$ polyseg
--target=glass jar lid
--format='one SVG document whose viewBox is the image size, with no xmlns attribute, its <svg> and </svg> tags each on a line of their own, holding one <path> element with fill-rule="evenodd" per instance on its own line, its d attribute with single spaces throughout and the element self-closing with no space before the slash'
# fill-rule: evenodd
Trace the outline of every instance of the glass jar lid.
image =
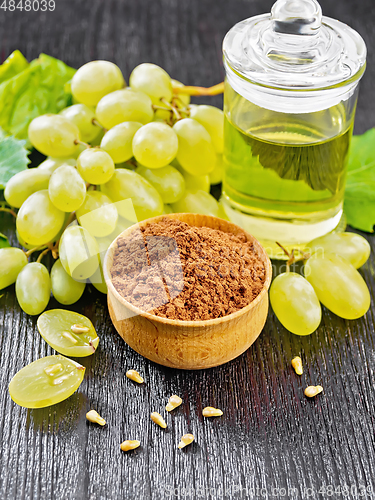
<svg viewBox="0 0 375 500">
<path fill-rule="evenodd" d="M 254 84 L 287 90 L 317 90 L 345 85 L 358 80 L 364 72 L 366 57 L 366 46 L 361 36 L 347 25 L 336 20 L 323 16 L 319 3 L 315 0 L 277 0 L 269 14 L 252 17 L 237 24 L 227 33 L 223 43 L 224 60 L 227 72 L 232 72 Z"/>
</svg>

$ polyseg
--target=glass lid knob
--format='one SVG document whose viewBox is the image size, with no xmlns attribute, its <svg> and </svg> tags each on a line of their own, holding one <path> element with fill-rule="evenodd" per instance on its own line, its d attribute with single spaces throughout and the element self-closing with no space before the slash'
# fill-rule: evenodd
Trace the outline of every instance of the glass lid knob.
<svg viewBox="0 0 375 500">
<path fill-rule="evenodd" d="M 321 26 L 322 16 L 322 11 L 319 3 L 315 0 L 277 0 L 273 6 L 271 12 L 271 16 L 273 23 L 273 29 L 276 33 L 280 33 L 292 35 L 315 35 L 318 33 Z"/>
</svg>

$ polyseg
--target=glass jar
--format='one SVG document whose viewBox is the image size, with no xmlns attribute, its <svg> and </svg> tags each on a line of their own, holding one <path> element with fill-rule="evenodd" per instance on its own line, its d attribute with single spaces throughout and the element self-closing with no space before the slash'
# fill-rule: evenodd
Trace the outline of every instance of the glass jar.
<svg viewBox="0 0 375 500">
<path fill-rule="evenodd" d="M 223 43 L 224 62 L 226 73 L 224 100 L 225 123 L 224 136 L 224 173 L 222 202 L 229 218 L 247 230 L 262 242 L 271 257 L 284 258 L 283 253 L 276 241 L 288 249 L 302 249 L 309 241 L 339 228 L 342 217 L 347 159 L 353 128 L 359 81 L 365 71 L 366 47 L 358 33 L 338 21 L 322 16 L 320 5 L 314 0 L 277 0 L 270 14 L 257 16 L 238 23 L 227 34 Z"/>
</svg>

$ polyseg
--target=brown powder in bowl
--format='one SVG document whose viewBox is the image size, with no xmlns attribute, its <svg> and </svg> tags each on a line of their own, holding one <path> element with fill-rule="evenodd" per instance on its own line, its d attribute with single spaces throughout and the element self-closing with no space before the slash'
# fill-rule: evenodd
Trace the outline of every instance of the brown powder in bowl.
<svg viewBox="0 0 375 500">
<path fill-rule="evenodd" d="M 207 320 L 226 316 L 241 309 L 254 300 L 263 288 L 265 280 L 265 268 L 255 251 L 252 243 L 247 241 L 245 235 L 234 235 L 206 227 L 194 227 L 175 219 L 166 218 L 134 231 L 127 237 L 118 239 L 118 245 L 115 251 L 111 273 L 113 285 L 126 300 L 138 308 L 156 315 L 176 320 Z"/>
</svg>

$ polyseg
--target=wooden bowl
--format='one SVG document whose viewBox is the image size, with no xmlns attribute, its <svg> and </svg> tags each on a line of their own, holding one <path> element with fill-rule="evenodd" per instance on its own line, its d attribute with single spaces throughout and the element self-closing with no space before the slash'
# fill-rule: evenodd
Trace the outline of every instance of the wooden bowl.
<svg viewBox="0 0 375 500">
<path fill-rule="evenodd" d="M 183 214 L 179 213 L 160 216 L 143 221 L 139 226 L 144 226 L 151 222 L 156 222 L 165 217 L 182 221 L 192 226 L 208 227 L 232 234 L 245 234 L 247 240 L 251 241 L 265 267 L 266 276 L 264 287 L 256 298 L 248 305 L 235 313 L 216 319 L 200 321 L 185 321 L 168 319 L 145 312 L 131 304 L 118 293 L 111 280 L 111 269 L 118 238 L 128 235 L 138 227 L 138 225 L 131 226 L 115 239 L 107 253 L 104 264 L 104 274 L 108 288 L 108 305 L 111 318 L 116 330 L 129 346 L 146 358 L 165 366 L 182 369 L 202 369 L 218 366 L 235 358 L 248 349 L 261 333 L 268 313 L 268 289 L 270 285 L 272 272 L 271 262 L 265 250 L 255 238 L 233 223 L 214 217 L 196 214 Z"/>
</svg>

